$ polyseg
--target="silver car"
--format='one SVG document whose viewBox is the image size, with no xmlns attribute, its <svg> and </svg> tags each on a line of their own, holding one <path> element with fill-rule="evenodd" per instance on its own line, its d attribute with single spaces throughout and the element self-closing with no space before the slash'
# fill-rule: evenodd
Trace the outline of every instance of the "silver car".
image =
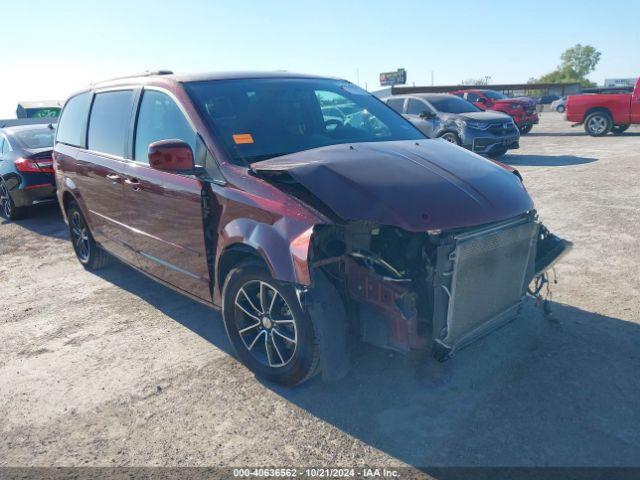
<svg viewBox="0 0 640 480">
<path fill-rule="evenodd" d="M 429 138 L 441 138 L 449 142 L 454 143 L 474 152 L 494 158 L 502 156 L 510 149 L 519 148 L 519 140 L 520 136 L 517 126 L 509 115 L 494 111 L 482 111 L 471 103 L 457 96 L 448 94 L 414 94 L 412 95 L 401 95 L 384 98 L 383 101 L 410 121 Z"/>
</svg>

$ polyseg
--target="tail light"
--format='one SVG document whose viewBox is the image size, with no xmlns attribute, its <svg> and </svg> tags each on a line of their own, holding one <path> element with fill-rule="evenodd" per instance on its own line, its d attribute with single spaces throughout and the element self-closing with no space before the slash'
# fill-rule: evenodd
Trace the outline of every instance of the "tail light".
<svg viewBox="0 0 640 480">
<path fill-rule="evenodd" d="M 25 173 L 52 173 L 53 171 L 51 158 L 45 159 L 37 159 L 17 158 L 14 163 L 18 171 Z"/>
</svg>

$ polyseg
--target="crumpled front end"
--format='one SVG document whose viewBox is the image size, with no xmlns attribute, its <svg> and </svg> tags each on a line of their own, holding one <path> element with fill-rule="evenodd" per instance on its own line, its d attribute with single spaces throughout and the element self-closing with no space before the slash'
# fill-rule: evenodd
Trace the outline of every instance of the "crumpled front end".
<svg viewBox="0 0 640 480">
<path fill-rule="evenodd" d="M 310 268 L 320 270 L 332 282 L 344 302 L 351 329 L 366 342 L 403 352 L 431 346 L 435 357 L 443 361 L 459 349 L 516 317 L 529 285 L 536 276 L 540 275 L 570 249 L 570 243 L 555 236 L 539 223 L 534 212 L 529 212 L 512 219 L 479 227 L 447 231 L 407 232 L 395 227 L 380 226 L 365 222 L 353 222 L 342 225 L 321 225 L 314 229 Z"/>
</svg>

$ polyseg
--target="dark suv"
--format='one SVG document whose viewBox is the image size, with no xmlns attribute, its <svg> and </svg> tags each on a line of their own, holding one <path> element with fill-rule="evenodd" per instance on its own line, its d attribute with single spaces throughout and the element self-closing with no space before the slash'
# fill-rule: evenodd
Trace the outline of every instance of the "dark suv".
<svg viewBox="0 0 640 480">
<path fill-rule="evenodd" d="M 383 100 L 396 111 L 401 113 L 429 138 L 440 138 L 480 154 L 495 158 L 502 156 L 510 149 L 518 149 L 520 135 L 517 127 L 509 115 L 499 112 L 482 111 L 469 102 L 457 96 L 448 94 L 415 94 L 389 97 Z"/>
<path fill-rule="evenodd" d="M 404 352 L 431 344 L 438 359 L 448 358 L 456 349 L 514 317 L 530 281 L 541 274 L 569 245 L 538 224 L 533 204 L 519 178 L 501 167 L 444 142 L 430 140 L 381 101 L 347 81 L 282 73 L 179 75 L 166 74 L 126 78 L 97 84 L 67 100 L 59 123 L 54 152 L 57 192 L 77 257 L 87 270 L 103 267 L 113 255 L 164 284 L 210 306 L 220 308 L 229 338 L 242 362 L 259 375 L 281 384 L 297 384 L 321 370 L 325 378 L 344 376 L 349 366 L 349 338 L 358 337 L 380 346 Z M 344 118 L 327 108 L 339 105 Z"/>
</svg>

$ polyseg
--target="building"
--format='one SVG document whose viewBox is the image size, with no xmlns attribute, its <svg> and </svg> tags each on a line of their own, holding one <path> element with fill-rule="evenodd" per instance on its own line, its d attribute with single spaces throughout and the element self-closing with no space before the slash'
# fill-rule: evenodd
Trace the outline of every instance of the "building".
<svg viewBox="0 0 640 480">
<path fill-rule="evenodd" d="M 637 80 L 637 77 L 633 78 L 612 78 L 604 80 L 604 87 L 634 87 Z"/>
</svg>

